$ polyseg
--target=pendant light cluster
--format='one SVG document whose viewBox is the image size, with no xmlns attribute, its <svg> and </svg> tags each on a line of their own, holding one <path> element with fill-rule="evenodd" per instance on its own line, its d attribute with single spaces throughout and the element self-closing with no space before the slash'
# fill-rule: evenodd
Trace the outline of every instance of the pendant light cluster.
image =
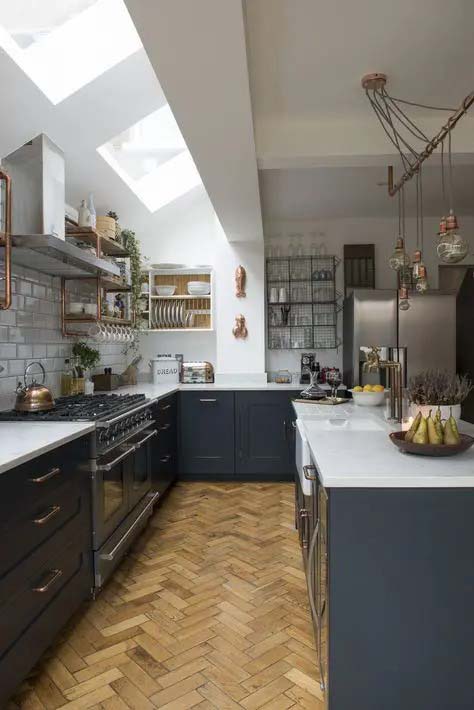
<svg viewBox="0 0 474 710">
<path fill-rule="evenodd" d="M 387 77 L 384 73 L 373 73 L 363 77 L 361 82 L 371 106 L 386 135 L 399 154 L 404 171 L 402 176 L 396 184 L 393 179 L 393 168 L 389 166 L 388 177 L 388 192 L 391 197 L 398 193 L 399 230 L 394 250 L 389 259 L 390 268 L 398 272 L 399 284 L 399 308 L 406 311 L 409 307 L 409 291 L 412 286 L 420 294 L 425 293 L 429 287 L 427 270 L 423 260 L 423 250 L 424 246 L 422 164 L 441 145 L 441 170 L 443 197 L 447 217 L 442 217 L 438 234 L 437 255 L 441 262 L 450 264 L 458 263 L 466 257 L 469 251 L 469 245 L 460 232 L 453 204 L 452 158 L 451 139 L 452 131 L 460 118 L 465 115 L 468 109 L 474 102 L 474 92 L 467 96 L 458 109 L 426 105 L 393 97 L 386 90 Z M 430 139 L 401 107 L 405 104 L 431 110 L 449 112 L 450 116 L 435 137 Z M 416 247 L 411 260 L 406 249 L 405 218 L 405 184 L 415 176 L 416 181 Z M 446 197 L 444 167 L 444 141 L 448 138 L 448 161 L 449 165 L 448 178 L 448 201 Z M 413 139 L 422 144 L 422 148 L 413 148 Z"/>
<path fill-rule="evenodd" d="M 466 257 L 469 251 L 469 246 L 467 242 L 460 233 L 457 218 L 454 212 L 453 201 L 452 166 L 452 158 L 451 131 L 448 135 L 448 159 L 449 211 L 447 211 L 448 216 L 441 218 L 438 236 L 437 254 L 441 261 L 449 264 L 458 263 Z M 444 142 L 441 143 L 441 170 L 443 201 L 445 208 L 447 204 L 446 199 L 444 159 Z"/>
</svg>

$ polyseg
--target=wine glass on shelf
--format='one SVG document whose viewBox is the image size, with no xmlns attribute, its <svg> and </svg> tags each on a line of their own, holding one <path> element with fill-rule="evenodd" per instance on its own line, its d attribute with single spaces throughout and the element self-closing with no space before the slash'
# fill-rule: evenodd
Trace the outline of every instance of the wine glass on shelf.
<svg viewBox="0 0 474 710">
<path fill-rule="evenodd" d="M 340 370 L 335 368 L 333 368 L 326 373 L 326 381 L 331 387 L 331 396 L 334 402 L 337 398 L 337 391 L 342 381 L 342 378 Z"/>
</svg>

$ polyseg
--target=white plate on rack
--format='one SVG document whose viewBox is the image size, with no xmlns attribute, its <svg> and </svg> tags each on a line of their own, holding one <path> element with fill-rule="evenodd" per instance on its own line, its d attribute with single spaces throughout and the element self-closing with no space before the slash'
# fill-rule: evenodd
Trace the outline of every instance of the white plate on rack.
<svg viewBox="0 0 474 710">
<path fill-rule="evenodd" d="M 185 264 L 173 263 L 159 263 L 155 264 L 151 264 L 151 268 L 155 270 L 168 270 L 181 269 L 186 267 L 186 265 Z"/>
</svg>

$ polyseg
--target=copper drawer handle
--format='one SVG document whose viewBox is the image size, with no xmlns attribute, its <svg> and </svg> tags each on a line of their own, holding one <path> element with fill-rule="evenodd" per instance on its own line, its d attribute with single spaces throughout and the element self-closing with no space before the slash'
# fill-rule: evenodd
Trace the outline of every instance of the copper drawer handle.
<svg viewBox="0 0 474 710">
<path fill-rule="evenodd" d="M 63 573 L 61 569 L 51 569 L 50 572 L 50 576 L 46 582 L 46 583 L 41 586 L 33 588 L 32 592 L 33 591 L 39 593 L 43 593 L 47 592 L 54 583 L 61 577 Z"/>
<path fill-rule="evenodd" d="M 173 406 L 170 404 L 168 404 L 164 406 L 160 406 L 159 409 L 161 411 L 165 411 L 171 408 Z"/>
<path fill-rule="evenodd" d="M 171 428 L 171 423 L 167 423 L 159 427 L 159 431 L 166 431 Z"/>
<path fill-rule="evenodd" d="M 42 476 L 36 478 L 32 478 L 28 480 L 33 483 L 40 484 L 44 483 L 57 475 L 61 473 L 61 469 L 58 467 L 54 467 L 47 473 Z"/>
<path fill-rule="evenodd" d="M 54 517 L 61 511 L 61 507 L 58 505 L 53 505 L 49 510 L 49 511 L 40 517 L 33 520 L 33 523 L 37 525 L 43 525 L 45 524 Z"/>
<path fill-rule="evenodd" d="M 171 459 L 171 455 L 169 454 L 165 456 L 159 459 L 161 463 L 166 463 Z"/>
</svg>

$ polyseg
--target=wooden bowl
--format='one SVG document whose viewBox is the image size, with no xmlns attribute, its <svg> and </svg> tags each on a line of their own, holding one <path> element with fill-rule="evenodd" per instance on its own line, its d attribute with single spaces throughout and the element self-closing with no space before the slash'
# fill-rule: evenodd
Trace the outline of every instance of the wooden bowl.
<svg viewBox="0 0 474 710">
<path fill-rule="evenodd" d="M 398 431 L 390 433 L 390 438 L 393 444 L 399 448 L 402 452 L 411 454 L 436 457 L 447 456 L 452 456 L 463 452 L 469 449 L 474 443 L 474 438 L 464 434 L 460 434 L 460 441 L 457 445 L 435 444 L 420 444 L 412 442 L 408 442 L 404 439 L 406 432 Z"/>
</svg>

